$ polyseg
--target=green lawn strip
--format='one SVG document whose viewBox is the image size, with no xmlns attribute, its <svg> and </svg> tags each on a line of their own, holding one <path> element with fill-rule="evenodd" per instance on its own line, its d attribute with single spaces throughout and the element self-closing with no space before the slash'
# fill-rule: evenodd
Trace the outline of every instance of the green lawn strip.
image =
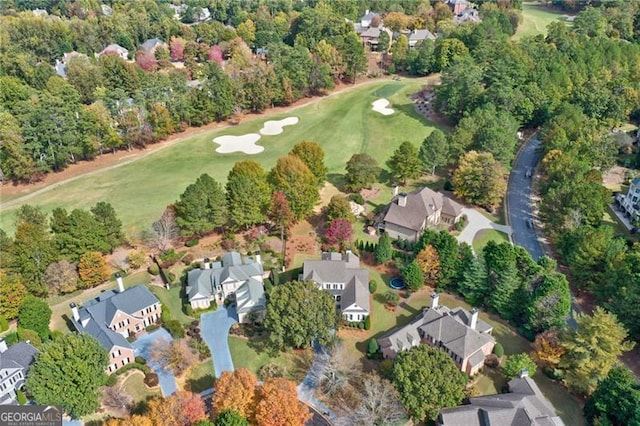
<svg viewBox="0 0 640 426">
<path fill-rule="evenodd" d="M 68 294 L 48 297 L 47 301 L 52 311 L 52 315 L 50 325 L 51 329 L 65 332 L 70 330 L 67 324 L 67 319 L 71 314 L 69 305 L 72 301 L 81 307 L 85 301 L 95 298 L 104 291 L 117 289 L 117 284 L 115 279 L 97 287 L 83 290 L 78 290 Z M 123 283 L 125 288 L 140 284 L 148 284 L 150 281 L 150 277 L 146 270 L 142 270 L 123 277 Z"/>
<path fill-rule="evenodd" d="M 502 232 L 496 230 L 490 229 L 485 229 L 478 231 L 474 237 L 472 246 L 476 253 L 480 253 L 489 241 L 495 241 L 496 243 L 509 242 L 508 235 Z"/>
<path fill-rule="evenodd" d="M 213 387 L 215 377 L 213 359 L 209 358 L 192 367 L 186 378 L 186 388 L 195 393 L 200 393 Z"/>
<path fill-rule="evenodd" d="M 547 26 L 554 21 L 566 21 L 563 17 L 564 13 L 560 10 L 556 10 L 546 6 L 538 1 L 523 1 L 522 12 L 523 20 L 519 25 L 515 35 L 514 34 L 514 39 L 541 34 L 545 35 Z"/>
<path fill-rule="evenodd" d="M 301 119 L 297 125 L 286 127 L 281 135 L 261 137 L 258 143 L 266 148 L 264 152 L 250 157 L 269 169 L 297 143 L 303 140 L 314 140 L 323 147 L 326 155 L 325 160 L 330 175 L 342 175 L 347 161 L 353 153 L 366 152 L 375 155 L 382 166 L 399 144 L 406 140 L 418 146 L 435 126 L 415 112 L 412 102 L 407 95 L 420 89 L 427 79 L 404 79 L 401 83 L 387 80 L 363 85 L 352 90 L 329 97 L 291 111 L 267 116 L 242 123 L 235 127 L 215 130 L 194 136 L 126 165 L 72 181 L 29 199 L 27 203 L 40 206 L 47 214 L 56 207 L 88 209 L 99 201 L 110 202 L 123 222 L 125 231 L 136 239 L 140 232 L 159 216 L 167 205 L 177 200 L 181 192 L 201 174 L 205 172 L 223 183 L 234 162 L 248 158 L 244 153 L 216 154 L 213 138 L 223 135 L 239 135 L 258 132 L 265 121 L 295 116 Z M 394 115 L 384 116 L 371 110 L 371 103 L 377 99 L 375 92 L 388 86 L 396 92 L 388 97 L 395 111 Z M 19 206 L 15 205 L 0 211 L 0 227 L 12 235 L 15 212 Z"/>
<path fill-rule="evenodd" d="M 558 416 L 560 416 L 566 425 L 584 426 L 585 422 L 583 415 L 583 401 L 568 392 L 565 387 L 557 382 L 551 380 L 539 370 L 534 376 L 534 380 L 546 398 L 551 402 L 555 409 Z"/>
<path fill-rule="evenodd" d="M 124 381 L 122 384 L 123 389 L 133 398 L 135 403 L 141 402 L 160 395 L 159 386 L 155 389 L 149 389 L 144 382 L 144 374 L 136 370 L 131 370 L 128 377 Z"/>
<path fill-rule="evenodd" d="M 229 346 L 235 369 L 244 368 L 257 375 L 259 368 L 268 363 L 273 363 L 283 366 L 287 374 L 287 378 L 299 382 L 305 376 L 310 365 L 310 351 L 280 352 L 274 354 L 267 350 L 264 344 L 264 338 L 254 338 L 248 339 L 236 336 L 229 336 Z"/>
<path fill-rule="evenodd" d="M 195 318 L 186 315 L 182 310 L 182 300 L 180 296 L 181 289 L 178 285 L 167 290 L 163 287 L 155 286 L 149 286 L 150 289 L 163 305 L 169 308 L 172 317 L 184 325 L 190 324 Z"/>
</svg>

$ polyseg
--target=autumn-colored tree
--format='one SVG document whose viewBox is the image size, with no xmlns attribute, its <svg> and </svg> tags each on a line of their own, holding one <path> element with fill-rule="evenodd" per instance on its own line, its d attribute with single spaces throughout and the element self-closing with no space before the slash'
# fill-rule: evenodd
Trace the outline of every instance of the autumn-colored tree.
<svg viewBox="0 0 640 426">
<path fill-rule="evenodd" d="M 213 398 L 213 408 L 215 413 L 220 413 L 224 410 L 229 409 L 236 411 L 242 416 L 248 419 L 253 418 L 256 398 L 256 391 L 257 379 L 252 373 L 242 367 L 232 372 L 223 372 L 221 376 L 216 383 L 216 391 Z"/>
<path fill-rule="evenodd" d="M 180 61 L 184 59 L 184 40 L 178 37 L 172 36 L 170 42 L 170 54 L 172 59 L 175 60 Z"/>
<path fill-rule="evenodd" d="M 100 252 L 87 252 L 81 256 L 78 265 L 78 271 L 80 279 L 79 286 L 82 288 L 88 288 L 93 287 L 107 280 L 109 276 L 106 262 Z"/>
<path fill-rule="evenodd" d="M 158 67 L 158 62 L 155 57 L 153 53 L 149 52 L 141 51 L 136 52 L 136 62 L 139 67 L 143 70 L 148 72 L 155 71 Z"/>
<path fill-rule="evenodd" d="M 469 202 L 488 208 L 492 208 L 500 203 L 506 191 L 507 184 L 505 180 L 506 170 L 502 164 L 495 160 L 491 153 L 483 152 L 469 151 L 465 156 L 460 159 L 458 167 L 454 173 L 452 180 L 454 191 L 456 195 L 465 199 Z"/>
<path fill-rule="evenodd" d="M 411 22 L 411 18 L 402 12 L 390 12 L 385 15 L 384 20 L 384 25 L 393 31 L 399 31 L 407 28 Z"/>
<path fill-rule="evenodd" d="M 21 281 L 20 276 L 7 274 L 5 270 L 0 269 L 0 314 L 9 320 L 17 317 L 19 307 L 28 293 L 26 288 Z"/>
<path fill-rule="evenodd" d="M 316 178 L 318 185 L 322 186 L 325 182 L 328 170 L 324 163 L 324 159 L 325 155 L 323 150 L 320 145 L 312 141 L 304 141 L 295 145 L 290 152 L 289 155 L 295 156 L 301 159 L 305 163 Z"/>
<path fill-rule="evenodd" d="M 269 181 L 275 191 L 281 191 L 285 194 L 295 218 L 299 220 L 311 213 L 314 207 L 319 200 L 318 179 L 313 173 L 306 163 L 297 156 L 289 155 L 278 159 L 276 164 L 272 169 L 269 175 Z"/>
<path fill-rule="evenodd" d="M 328 226 L 325 231 L 325 236 L 328 244 L 333 245 L 338 245 L 342 249 L 346 244 L 346 243 L 350 242 L 353 236 L 353 228 L 351 222 L 347 219 L 334 219 Z"/>
<path fill-rule="evenodd" d="M 221 68 L 224 62 L 223 58 L 222 49 L 217 45 L 215 45 L 210 47 L 208 51 L 207 56 L 208 61 L 217 63 Z"/>
<path fill-rule="evenodd" d="M 185 339 L 174 340 L 170 342 L 162 338 L 155 341 L 151 349 L 151 356 L 154 362 L 163 368 L 170 369 L 176 376 L 180 376 L 192 365 L 197 361 L 197 355 L 189 345 Z"/>
<path fill-rule="evenodd" d="M 166 399 L 160 398 L 155 398 L 149 402 L 147 414 L 153 425 L 158 426 L 188 426 L 207 418 L 204 403 L 199 395 L 188 391 L 178 391 Z"/>
<path fill-rule="evenodd" d="M 311 414 L 306 405 L 298 400 L 296 386 L 294 382 L 281 378 L 268 379 L 257 391 L 257 396 L 258 402 L 255 408 L 255 424 L 259 426 L 279 426 L 283 425 L 298 426 L 302 426 L 311 418 Z"/>
<path fill-rule="evenodd" d="M 155 426 L 149 417 L 142 415 L 133 415 L 133 416 L 121 419 L 115 418 L 107 420 L 104 424 L 104 426 Z"/>
<path fill-rule="evenodd" d="M 284 193 L 279 191 L 273 193 L 268 214 L 269 220 L 273 222 L 276 227 L 280 229 L 281 235 L 281 240 L 283 240 L 287 230 L 293 224 L 295 219 L 290 207 L 289 203 Z"/>
<path fill-rule="evenodd" d="M 441 272 L 439 255 L 437 250 L 431 245 L 428 245 L 418 253 L 415 259 L 416 262 L 424 273 L 425 281 L 428 285 L 432 286 L 436 285 Z"/>
<path fill-rule="evenodd" d="M 554 369 L 558 366 L 562 357 L 566 351 L 564 347 L 559 344 L 559 332 L 555 329 L 549 329 L 537 335 L 533 344 L 533 349 L 532 356 L 535 361 L 540 364 L 543 368 Z"/>
</svg>

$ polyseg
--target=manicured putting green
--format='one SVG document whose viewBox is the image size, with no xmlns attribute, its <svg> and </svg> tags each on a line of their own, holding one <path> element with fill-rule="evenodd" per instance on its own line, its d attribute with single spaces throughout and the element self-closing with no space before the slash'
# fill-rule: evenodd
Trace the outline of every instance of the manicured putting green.
<svg viewBox="0 0 640 426">
<path fill-rule="evenodd" d="M 397 147 L 405 140 L 418 145 L 434 128 L 433 124 L 415 112 L 408 95 L 420 89 L 427 79 L 406 79 L 395 81 L 373 81 L 335 95 L 312 102 L 305 106 L 280 113 L 252 118 L 236 126 L 196 135 L 132 163 L 67 183 L 29 199 L 28 204 L 41 206 L 46 213 L 57 207 L 72 208 L 88 208 L 100 201 L 108 201 L 114 206 L 129 236 L 135 239 L 143 229 L 160 216 L 165 206 L 177 200 L 180 193 L 202 173 L 207 173 L 223 183 L 236 160 L 251 159 L 259 162 L 269 170 L 279 157 L 286 155 L 293 146 L 303 140 L 319 142 L 325 152 L 330 181 L 344 172 L 345 164 L 353 153 L 364 152 L 376 157 L 382 166 Z M 225 135 L 237 136 L 259 132 L 267 120 L 280 120 L 294 116 L 300 118 L 297 124 L 284 127 L 282 133 L 277 135 L 262 135 L 259 142 L 265 151 L 252 155 L 238 153 L 222 154 L 215 152 L 218 145 L 212 142 L 214 138 Z M 15 212 L 18 206 L 14 205 L 0 211 L 0 228 L 13 235 Z M 384 96 L 389 102 L 395 113 L 386 117 L 372 110 L 371 103 Z"/>
</svg>

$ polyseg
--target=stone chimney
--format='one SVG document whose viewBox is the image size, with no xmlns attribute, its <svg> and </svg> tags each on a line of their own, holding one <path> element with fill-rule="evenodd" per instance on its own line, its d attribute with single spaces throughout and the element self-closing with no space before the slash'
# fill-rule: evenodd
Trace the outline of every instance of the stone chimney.
<svg viewBox="0 0 640 426">
<path fill-rule="evenodd" d="M 406 207 L 407 201 L 407 194 L 403 193 L 401 194 L 399 194 L 398 203 L 399 206 L 402 207 Z"/>
<path fill-rule="evenodd" d="M 522 369 L 521 371 L 520 369 L 519 377 L 522 378 L 529 377 L 529 374 L 528 369 Z"/>
<path fill-rule="evenodd" d="M 393 196 L 397 196 L 399 191 L 399 185 L 394 184 L 392 190 L 393 188 Z"/>
<path fill-rule="evenodd" d="M 115 275 L 118 287 L 118 291 L 119 293 L 123 293 L 125 289 L 124 288 L 123 280 L 121 275 L 120 273 L 116 273 Z"/>
<path fill-rule="evenodd" d="M 71 309 L 73 318 L 75 321 L 79 321 L 80 317 L 79 316 L 79 311 L 77 305 L 73 302 L 72 301 L 69 305 L 69 306 Z"/>
<path fill-rule="evenodd" d="M 478 316 L 479 312 L 477 308 L 473 308 L 470 312 L 469 327 L 470 328 L 475 330 L 477 325 Z"/>
<path fill-rule="evenodd" d="M 204 258 L 204 269 L 210 269 L 210 259 L 208 258 Z"/>
<path fill-rule="evenodd" d="M 262 264 L 261 257 L 261 253 L 260 251 L 256 251 L 254 255 L 255 261 L 256 263 L 261 264 Z"/>
<path fill-rule="evenodd" d="M 431 296 L 431 300 L 432 300 L 431 304 L 431 308 L 434 309 L 436 309 L 439 305 L 439 294 L 437 293 L 433 293 Z"/>
<path fill-rule="evenodd" d="M 6 352 L 8 348 L 6 343 L 4 339 L 2 338 L 0 338 L 0 353 L 2 353 Z"/>
</svg>

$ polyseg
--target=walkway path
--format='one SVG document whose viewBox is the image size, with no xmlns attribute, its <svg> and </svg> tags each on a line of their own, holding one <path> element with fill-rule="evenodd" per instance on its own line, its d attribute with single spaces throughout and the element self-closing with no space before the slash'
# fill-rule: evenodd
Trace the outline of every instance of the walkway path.
<svg viewBox="0 0 640 426">
<path fill-rule="evenodd" d="M 510 241 L 512 238 L 512 230 L 510 226 L 497 224 L 486 217 L 476 210 L 468 208 L 463 208 L 461 213 L 467 216 L 468 222 L 467 226 L 463 230 L 457 237 L 458 242 L 464 242 L 472 246 L 475 235 L 480 231 L 486 229 L 492 229 L 508 234 Z"/>
<path fill-rule="evenodd" d="M 221 306 L 215 311 L 202 314 L 200 318 L 201 336 L 210 349 L 214 366 L 215 375 L 218 379 L 224 371 L 234 371 L 234 367 L 228 343 L 228 332 L 232 325 L 238 322 L 235 307 L 230 306 L 226 307 Z"/>
<path fill-rule="evenodd" d="M 142 335 L 135 340 L 132 344 L 135 356 L 140 356 L 146 360 L 149 366 L 158 376 L 159 382 L 163 396 L 168 397 L 177 391 L 176 378 L 170 369 L 164 369 L 151 361 L 151 350 L 153 343 L 160 339 L 164 339 L 170 343 L 173 339 L 166 329 L 160 328 L 158 330 Z"/>
<path fill-rule="evenodd" d="M 319 381 L 324 369 L 325 369 L 329 358 L 329 355 L 325 349 L 320 345 L 315 343 L 313 347 L 315 354 L 314 360 L 307 374 L 301 383 L 297 386 L 298 398 L 301 401 L 306 403 L 320 412 L 328 416 L 332 420 L 336 419 L 336 414 L 330 410 L 327 406 L 318 400 L 314 395 L 316 390 L 319 385 Z"/>
</svg>

